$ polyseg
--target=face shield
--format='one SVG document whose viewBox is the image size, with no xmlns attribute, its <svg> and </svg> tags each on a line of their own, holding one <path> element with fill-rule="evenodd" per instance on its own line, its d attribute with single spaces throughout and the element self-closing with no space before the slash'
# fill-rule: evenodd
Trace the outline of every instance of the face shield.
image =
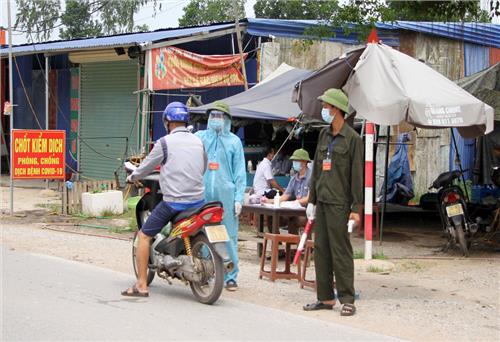
<svg viewBox="0 0 500 342">
<path fill-rule="evenodd" d="M 224 125 L 224 116 L 226 115 L 224 112 L 216 110 L 212 110 L 209 114 L 208 125 L 209 128 L 214 130 L 217 132 L 219 132 L 223 129 Z"/>
</svg>

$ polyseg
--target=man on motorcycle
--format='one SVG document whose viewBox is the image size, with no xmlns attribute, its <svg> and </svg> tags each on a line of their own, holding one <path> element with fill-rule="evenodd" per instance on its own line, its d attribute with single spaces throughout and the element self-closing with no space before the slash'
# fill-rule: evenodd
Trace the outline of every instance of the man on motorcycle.
<svg viewBox="0 0 500 342">
<path fill-rule="evenodd" d="M 149 154 L 136 170 L 127 178 L 127 182 L 132 183 L 137 181 L 153 172 L 157 166 L 161 164 L 160 173 L 160 185 L 164 200 L 156 206 L 138 234 L 137 258 L 138 274 L 138 279 L 135 285 L 122 292 L 123 296 L 148 297 L 147 275 L 150 245 L 151 238 L 158 234 L 161 230 L 176 214 L 189 208 L 202 206 L 204 202 L 204 192 L 203 177 L 207 164 L 207 156 L 202 141 L 186 128 L 189 118 L 187 107 L 179 102 L 172 102 L 164 109 L 163 118 L 167 135 L 157 140 L 153 148 Z"/>
<path fill-rule="evenodd" d="M 217 101 L 206 111 L 209 115 L 207 130 L 197 132 L 196 134 L 203 142 L 208 155 L 208 169 L 204 178 L 206 190 L 205 195 L 206 201 L 222 201 L 225 213 L 222 223 L 226 226 L 230 239 L 227 245 L 229 255 L 234 265 L 233 269 L 225 274 L 225 288 L 230 291 L 235 291 L 237 287 L 238 263 L 238 217 L 241 213 L 246 181 L 245 161 L 243 147 L 240 139 L 230 131 L 231 125 L 231 113 L 228 105 L 221 101 Z"/>
</svg>

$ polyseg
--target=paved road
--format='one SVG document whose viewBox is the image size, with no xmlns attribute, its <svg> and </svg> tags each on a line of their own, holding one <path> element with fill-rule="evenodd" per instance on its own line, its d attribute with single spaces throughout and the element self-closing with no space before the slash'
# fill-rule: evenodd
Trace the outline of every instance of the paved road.
<svg viewBox="0 0 500 342">
<path fill-rule="evenodd" d="M 12 251 L 0 246 L 2 257 L 2 333 L 0 341 L 21 340 L 226 340 L 395 340 L 388 337 L 340 325 L 229 299 L 223 297 L 213 306 L 202 305 L 195 301 L 188 286 L 176 285 L 172 286 L 157 280 L 150 289 L 152 297 L 143 299 L 121 297 L 119 292 L 133 282 L 132 276 L 85 264 L 47 256 Z"/>
</svg>

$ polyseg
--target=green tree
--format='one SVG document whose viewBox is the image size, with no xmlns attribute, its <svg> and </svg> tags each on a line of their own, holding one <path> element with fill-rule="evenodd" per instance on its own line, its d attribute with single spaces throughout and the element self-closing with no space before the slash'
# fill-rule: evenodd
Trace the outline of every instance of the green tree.
<svg viewBox="0 0 500 342">
<path fill-rule="evenodd" d="M 56 0 L 16 0 L 18 11 L 16 17 L 15 28 L 21 28 L 28 38 L 35 36 L 37 41 L 50 39 L 49 38 L 56 23 L 59 19 L 60 6 L 60 1 Z"/>
<path fill-rule="evenodd" d="M 61 26 L 61 37 L 66 39 L 71 38 L 77 38 L 98 35 L 113 34 L 129 32 L 144 28 L 144 26 L 138 27 L 134 26 L 134 16 L 145 4 L 153 2 L 155 11 L 157 6 L 161 9 L 161 0 L 66 0 L 65 12 L 61 10 L 61 0 L 16 0 L 18 10 L 16 16 L 15 29 L 19 29 L 24 32 L 30 41 L 40 41 L 49 39 L 54 29 Z"/>
<path fill-rule="evenodd" d="M 388 8 L 394 12 L 394 15 L 397 20 L 422 21 L 464 22 L 491 22 L 487 11 L 481 9 L 480 5 L 480 1 L 399 1 L 389 0 L 387 2 Z"/>
<path fill-rule="evenodd" d="M 192 0 L 183 8 L 184 14 L 179 20 L 179 27 L 205 25 L 214 23 L 231 21 L 235 20 L 235 11 L 239 18 L 245 18 L 245 12 L 244 5 L 246 0 Z"/>
<path fill-rule="evenodd" d="M 60 31 L 59 38 L 66 39 L 70 39 L 87 37 L 98 36 L 102 34 L 102 25 L 96 20 L 92 20 L 92 12 L 91 5 L 88 0 L 66 0 L 66 10 L 61 16 L 61 23 L 63 27 Z"/>
<path fill-rule="evenodd" d="M 378 22 L 392 22 L 396 20 L 427 21 L 462 22 L 472 21 L 489 22 L 488 12 L 481 9 L 479 0 L 471 1 L 460 1 L 456 0 L 444 1 L 411 1 L 385 0 L 350 0 L 346 2 L 340 2 L 336 0 L 324 0 L 320 1 L 308 0 L 257 0 L 254 6 L 256 17 L 284 19 L 315 19 L 321 21 L 318 26 L 306 30 L 305 35 L 318 38 L 327 37 L 333 34 L 331 27 L 339 27 L 344 29 L 345 33 L 356 32 L 360 41 L 365 41 L 371 29 Z"/>
<path fill-rule="evenodd" d="M 330 17 L 339 7 L 338 0 L 261 0 L 257 0 L 254 6 L 255 17 L 260 18 L 287 19 L 315 19 L 320 20 L 329 19 Z"/>
</svg>

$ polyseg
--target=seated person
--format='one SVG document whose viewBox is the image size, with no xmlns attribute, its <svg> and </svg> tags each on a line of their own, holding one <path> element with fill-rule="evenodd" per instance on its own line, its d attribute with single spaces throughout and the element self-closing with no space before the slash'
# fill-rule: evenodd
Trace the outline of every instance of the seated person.
<svg viewBox="0 0 500 342">
<path fill-rule="evenodd" d="M 308 162 L 310 161 L 309 155 L 307 151 L 303 149 L 297 149 L 290 158 L 293 162 L 293 168 L 296 172 L 296 175 L 291 178 L 287 187 L 284 193 L 280 198 L 280 203 L 288 201 L 297 201 L 303 207 L 307 206 L 309 195 L 309 184 L 312 171 L 308 166 Z M 290 234 L 297 234 L 299 227 L 305 226 L 307 219 L 304 217 L 290 217 L 288 221 L 288 230 Z"/>
<path fill-rule="evenodd" d="M 255 174 L 253 183 L 253 187 L 254 193 L 260 196 L 265 196 L 268 198 L 274 198 L 276 193 L 276 189 L 283 193 L 284 189 L 278 184 L 274 178 L 272 171 L 271 160 L 274 158 L 275 152 L 274 148 L 270 147 L 265 150 L 265 157 L 257 166 Z"/>
</svg>

